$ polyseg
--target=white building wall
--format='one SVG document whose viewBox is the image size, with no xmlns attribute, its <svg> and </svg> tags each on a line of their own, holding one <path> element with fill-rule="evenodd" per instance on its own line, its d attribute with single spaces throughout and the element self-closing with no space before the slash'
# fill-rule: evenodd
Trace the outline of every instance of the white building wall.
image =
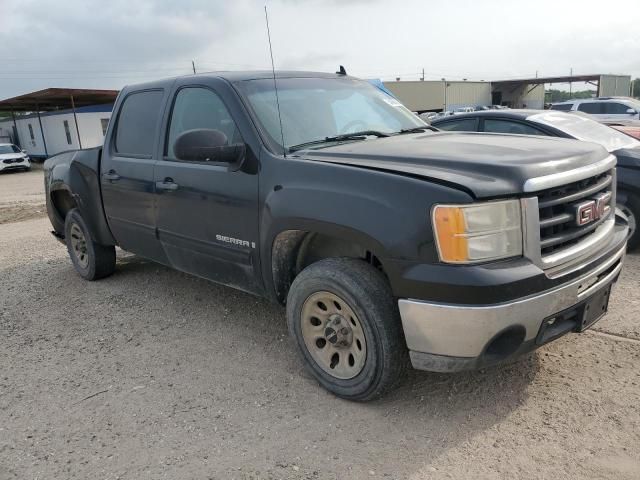
<svg viewBox="0 0 640 480">
<path fill-rule="evenodd" d="M 41 113 L 41 121 L 44 130 L 48 156 L 51 156 L 61 152 L 80 148 L 73 112 L 64 112 L 62 113 Z M 39 122 L 36 115 L 28 115 L 23 118 L 16 116 L 16 122 L 18 133 L 22 148 L 29 154 L 38 157 L 45 157 L 45 150 Z M 78 112 L 77 116 L 82 148 L 90 148 L 102 145 L 104 138 L 101 119 L 110 119 L 111 111 L 105 112 Z M 0 121 L 0 136 L 8 135 L 13 137 L 13 120 L 9 118 Z M 64 124 L 66 120 L 68 124 L 70 137 L 70 144 L 67 137 Z M 30 124 L 33 132 L 33 139 L 29 129 Z"/>
<path fill-rule="evenodd" d="M 445 110 L 453 110 L 464 107 L 470 107 L 491 105 L 491 84 L 488 82 L 448 81 L 446 91 L 446 106 Z"/>
<path fill-rule="evenodd" d="M 384 86 L 402 103 L 409 109 L 413 111 L 438 110 L 443 108 L 444 104 L 444 85 L 442 81 L 391 81 L 384 82 Z"/>
<path fill-rule="evenodd" d="M 631 78 L 632 77 L 624 75 L 601 75 L 599 85 L 599 96 L 630 96 Z"/>
<path fill-rule="evenodd" d="M 438 110 L 453 110 L 460 107 L 491 105 L 491 82 L 461 81 L 446 81 L 446 93 L 444 81 L 426 81 L 406 81 L 384 82 L 384 86 L 388 89 L 408 108 L 413 111 Z"/>
</svg>

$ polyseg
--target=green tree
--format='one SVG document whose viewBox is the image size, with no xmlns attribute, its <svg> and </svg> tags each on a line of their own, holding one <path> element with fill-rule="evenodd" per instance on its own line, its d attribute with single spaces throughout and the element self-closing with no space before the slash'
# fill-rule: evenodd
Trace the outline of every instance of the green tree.
<svg viewBox="0 0 640 480">
<path fill-rule="evenodd" d="M 554 89 L 550 89 L 545 92 L 545 101 L 551 103 L 560 102 L 572 99 L 578 99 L 591 98 L 595 95 L 595 91 L 590 90 L 576 91 L 571 93 L 571 94 L 567 91 Z"/>
</svg>

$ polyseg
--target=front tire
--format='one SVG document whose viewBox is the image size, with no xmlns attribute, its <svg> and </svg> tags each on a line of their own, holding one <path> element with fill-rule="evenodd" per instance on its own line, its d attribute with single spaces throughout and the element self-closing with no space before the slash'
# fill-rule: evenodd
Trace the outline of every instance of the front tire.
<svg viewBox="0 0 640 480">
<path fill-rule="evenodd" d="M 115 269 L 116 258 L 114 246 L 107 246 L 98 244 L 92 240 L 91 234 L 85 222 L 77 209 L 73 209 L 67 213 L 65 221 L 65 241 L 69 255 L 76 271 L 83 278 L 90 281 L 96 280 L 111 275 Z"/>
<path fill-rule="evenodd" d="M 342 398 L 358 401 L 367 401 L 379 397 L 394 387 L 402 377 L 407 365 L 407 350 L 402 330 L 398 309 L 387 281 L 378 270 L 361 260 L 342 258 L 333 258 L 320 261 L 305 268 L 295 279 L 288 294 L 287 305 L 287 317 L 289 330 L 297 345 L 305 366 L 323 387 Z"/>
<path fill-rule="evenodd" d="M 619 192 L 617 201 L 618 205 L 617 206 L 627 218 L 630 230 L 627 245 L 629 251 L 637 249 L 640 244 L 640 234 L 637 223 L 640 219 L 640 199 L 631 193 L 625 192 Z"/>
</svg>

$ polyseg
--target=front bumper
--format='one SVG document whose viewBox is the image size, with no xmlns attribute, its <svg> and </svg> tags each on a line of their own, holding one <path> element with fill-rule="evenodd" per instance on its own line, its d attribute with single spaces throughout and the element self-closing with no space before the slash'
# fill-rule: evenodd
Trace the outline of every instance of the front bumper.
<svg viewBox="0 0 640 480">
<path fill-rule="evenodd" d="M 487 305 L 452 304 L 408 299 L 398 300 L 406 340 L 414 368 L 433 371 L 448 372 L 477 368 L 499 362 L 507 358 L 533 349 L 540 345 L 536 340 L 544 320 L 578 305 L 600 290 L 615 282 L 621 270 L 626 248 L 626 240 L 603 261 L 586 273 L 561 285 L 540 293 L 510 301 Z"/>
<path fill-rule="evenodd" d="M 13 159 L 11 163 L 6 163 L 2 160 L 0 160 L 0 171 L 23 170 L 27 170 L 31 168 L 31 164 L 29 160 L 24 159 L 20 161 L 13 161 Z"/>
</svg>

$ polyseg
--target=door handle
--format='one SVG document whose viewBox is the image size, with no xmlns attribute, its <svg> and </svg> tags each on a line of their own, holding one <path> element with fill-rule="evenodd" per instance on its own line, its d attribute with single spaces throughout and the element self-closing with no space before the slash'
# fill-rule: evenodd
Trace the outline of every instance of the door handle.
<svg viewBox="0 0 640 480">
<path fill-rule="evenodd" d="M 102 175 L 105 180 L 112 181 L 116 181 L 120 179 L 121 177 L 113 170 L 108 171 L 110 172 L 105 173 Z"/>
<path fill-rule="evenodd" d="M 165 178 L 164 181 L 155 183 L 156 189 L 157 190 L 169 191 L 173 191 L 177 190 L 180 186 L 176 183 L 172 181 L 174 180 L 170 178 Z"/>
</svg>

